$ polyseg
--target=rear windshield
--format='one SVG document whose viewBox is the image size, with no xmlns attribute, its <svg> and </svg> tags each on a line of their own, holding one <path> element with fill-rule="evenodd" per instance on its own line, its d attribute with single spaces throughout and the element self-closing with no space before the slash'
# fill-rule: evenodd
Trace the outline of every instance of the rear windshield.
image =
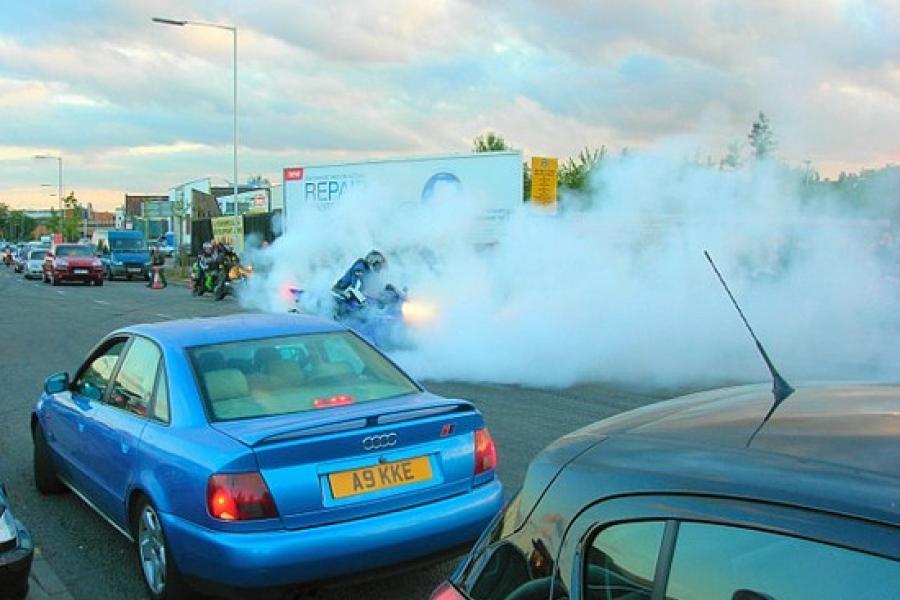
<svg viewBox="0 0 900 600">
<path fill-rule="evenodd" d="M 29 260 L 40 260 L 44 259 L 48 251 L 46 250 L 32 250 L 28 256 Z"/>
<path fill-rule="evenodd" d="M 244 341 L 196 347 L 189 350 L 201 392 L 208 407 L 211 418 L 216 421 L 251 418 L 325 409 L 348 404 L 359 404 L 417 392 L 421 389 L 377 351 L 352 333 L 346 331 Z"/>
<path fill-rule="evenodd" d="M 58 246 L 56 250 L 56 256 L 62 257 L 63 256 L 86 257 L 93 256 L 90 246 L 76 245 L 72 246 Z"/>
<path fill-rule="evenodd" d="M 145 240 L 138 238 L 129 238 L 123 239 L 113 239 L 109 240 L 110 246 L 113 251 L 124 252 L 141 252 L 146 250 L 147 246 Z"/>
</svg>

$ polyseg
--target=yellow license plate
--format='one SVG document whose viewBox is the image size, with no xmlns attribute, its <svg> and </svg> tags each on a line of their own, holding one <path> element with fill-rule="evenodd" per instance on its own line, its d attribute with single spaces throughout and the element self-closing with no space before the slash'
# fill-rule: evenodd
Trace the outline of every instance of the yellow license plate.
<svg viewBox="0 0 900 600">
<path fill-rule="evenodd" d="M 432 479 L 432 472 L 429 457 L 418 457 L 410 459 L 382 464 L 363 468 L 329 474 L 329 479 L 333 498 L 338 499 L 419 482 L 427 481 Z"/>
</svg>

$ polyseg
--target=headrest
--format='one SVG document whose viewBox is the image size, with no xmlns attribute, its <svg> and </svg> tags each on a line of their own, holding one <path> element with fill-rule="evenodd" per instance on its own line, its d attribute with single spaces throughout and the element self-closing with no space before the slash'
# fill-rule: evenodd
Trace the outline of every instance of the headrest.
<svg viewBox="0 0 900 600">
<path fill-rule="evenodd" d="M 213 403 L 224 400 L 248 396 L 249 392 L 249 386 L 245 375 L 239 369 L 220 369 L 206 372 L 203 375 L 209 402 Z"/>
<path fill-rule="evenodd" d="M 199 370 L 204 373 L 211 371 L 220 370 L 225 368 L 225 360 L 221 353 L 217 351 L 207 351 L 196 356 L 196 363 Z"/>
<path fill-rule="evenodd" d="M 331 362 L 321 363 L 316 366 L 314 372 L 315 376 L 320 377 L 333 377 L 353 374 L 353 368 L 349 363 L 341 361 L 343 362 Z"/>
<path fill-rule="evenodd" d="M 269 363 L 268 372 L 271 379 L 281 387 L 298 386 L 302 384 L 303 376 L 298 363 L 291 361 L 277 360 Z"/>
</svg>

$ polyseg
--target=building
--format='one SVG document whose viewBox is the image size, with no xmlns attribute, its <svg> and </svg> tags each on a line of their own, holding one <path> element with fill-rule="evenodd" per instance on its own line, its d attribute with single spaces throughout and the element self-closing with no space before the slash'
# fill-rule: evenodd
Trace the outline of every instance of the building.
<svg viewBox="0 0 900 600">
<path fill-rule="evenodd" d="M 126 221 L 130 218 L 140 218 L 142 215 L 142 206 L 145 201 L 167 201 L 171 199 L 167 195 L 130 194 L 126 193 L 124 203 Z"/>
</svg>

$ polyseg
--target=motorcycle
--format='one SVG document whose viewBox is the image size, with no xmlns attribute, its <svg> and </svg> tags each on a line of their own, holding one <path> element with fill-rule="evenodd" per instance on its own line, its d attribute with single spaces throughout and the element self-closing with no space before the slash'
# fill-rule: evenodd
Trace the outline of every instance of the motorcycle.
<svg viewBox="0 0 900 600">
<path fill-rule="evenodd" d="M 11 266 L 12 262 L 12 255 L 10 251 L 6 249 L 3 253 L 3 262 L 4 264 L 7 268 Z"/>
<path fill-rule="evenodd" d="M 425 303 L 410 300 L 406 289 L 398 289 L 392 285 L 387 285 L 379 295 L 361 299 L 355 296 L 347 297 L 332 295 L 333 303 L 331 317 L 336 321 L 343 323 L 375 345 L 383 349 L 404 349 L 412 347 L 411 329 L 433 319 L 435 315 L 434 307 Z M 290 288 L 294 306 L 289 312 L 319 314 L 327 311 L 320 302 L 313 301 L 310 306 L 304 299 L 304 289 Z"/>
<path fill-rule="evenodd" d="M 208 292 L 212 294 L 216 300 L 223 300 L 227 294 L 234 292 L 237 287 L 246 285 L 249 278 L 253 273 L 253 266 L 246 266 L 241 264 L 236 254 L 226 254 L 219 263 L 211 263 L 202 269 L 204 274 L 202 285 L 198 285 L 199 274 L 202 266 L 199 260 L 192 265 L 192 290 L 194 295 L 198 296 Z"/>
<path fill-rule="evenodd" d="M 225 278 L 218 267 L 213 265 L 201 265 L 201 261 L 197 260 L 192 264 L 191 283 L 192 296 L 201 296 L 205 293 L 211 293 L 216 300 L 221 300 L 226 296 Z M 202 272 L 202 281 L 201 278 L 201 270 Z"/>
</svg>

